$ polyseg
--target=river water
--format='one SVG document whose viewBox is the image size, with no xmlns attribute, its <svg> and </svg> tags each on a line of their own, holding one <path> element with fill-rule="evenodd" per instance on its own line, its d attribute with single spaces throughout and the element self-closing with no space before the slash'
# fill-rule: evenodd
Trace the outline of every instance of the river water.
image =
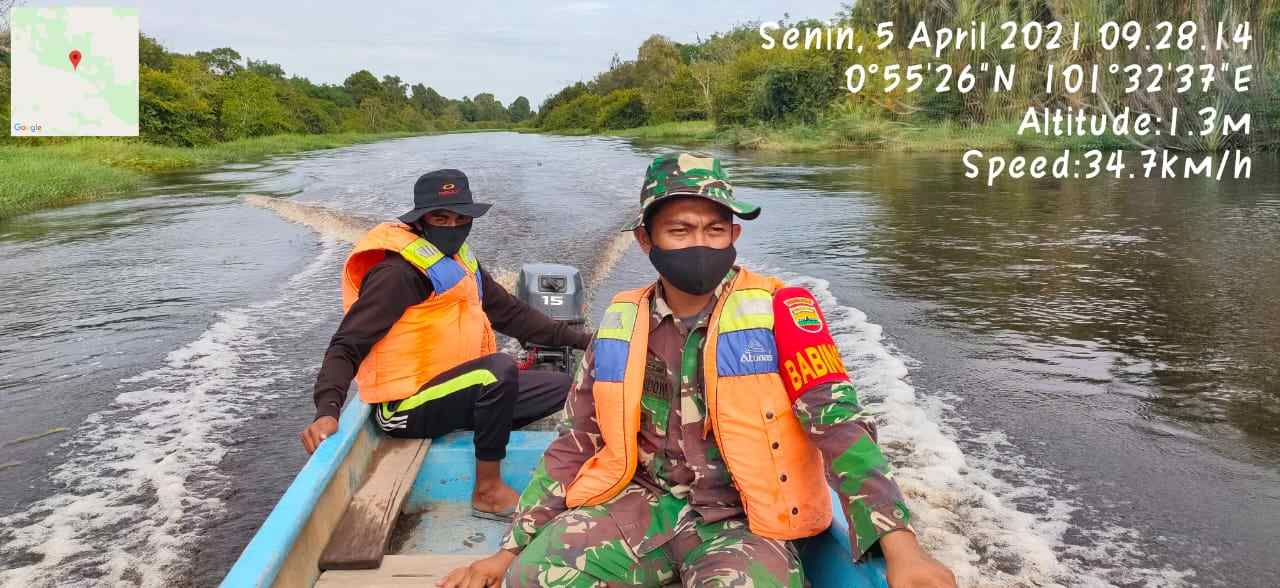
<svg viewBox="0 0 1280 588">
<path fill-rule="evenodd" d="M 1254 180 L 1237 182 L 1019 181 L 988 187 L 964 177 L 957 155 L 870 154 L 776 155 L 721 153 L 742 198 L 764 206 L 761 218 L 745 224 L 740 260 L 816 291 L 911 503 L 925 544 L 970 586 L 1280 586 L 1275 546 L 1280 522 L 1280 178 L 1275 159 L 1255 159 Z M 479 197 L 498 203 L 471 233 L 483 264 L 499 276 L 535 260 L 577 265 L 595 292 L 594 317 L 612 292 L 653 278 L 648 262 L 618 229 L 634 210 L 646 161 L 664 148 L 617 140 L 494 133 L 411 138 L 160 178 L 136 197 L 45 211 L 0 223 L 0 525 L 0 585 L 215 585 L 305 459 L 295 433 L 311 420 L 310 386 L 339 315 L 338 275 L 353 227 L 406 210 L 416 175 L 439 166 L 467 171 Z"/>
</svg>

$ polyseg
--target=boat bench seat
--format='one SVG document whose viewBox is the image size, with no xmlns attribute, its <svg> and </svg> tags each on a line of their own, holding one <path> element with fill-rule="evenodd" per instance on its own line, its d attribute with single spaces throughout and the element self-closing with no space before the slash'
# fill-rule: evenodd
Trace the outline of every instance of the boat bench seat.
<svg viewBox="0 0 1280 588">
<path fill-rule="evenodd" d="M 319 559 L 319 569 L 324 570 L 357 570 L 378 568 L 383 558 L 392 531 L 401 513 L 402 508 L 431 445 L 431 440 L 383 438 L 374 453 L 366 480 L 354 495 Z"/>
<path fill-rule="evenodd" d="M 484 556 L 478 555 L 416 555 L 386 555 L 382 560 L 380 568 L 368 570 L 331 570 L 323 572 L 314 586 L 318 588 L 384 588 L 415 586 L 432 586 L 454 568 L 467 565 Z"/>
</svg>

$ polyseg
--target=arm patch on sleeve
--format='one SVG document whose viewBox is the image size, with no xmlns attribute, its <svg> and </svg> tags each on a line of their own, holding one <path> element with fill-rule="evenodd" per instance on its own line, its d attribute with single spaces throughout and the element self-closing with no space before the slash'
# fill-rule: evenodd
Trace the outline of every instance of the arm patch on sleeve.
<svg viewBox="0 0 1280 588">
<path fill-rule="evenodd" d="M 806 289 L 798 287 L 786 287 L 775 292 L 773 301 L 774 317 L 774 329 L 779 355 L 779 372 L 792 402 L 807 391 L 818 385 L 849 380 L 847 373 L 818 303 Z"/>
</svg>

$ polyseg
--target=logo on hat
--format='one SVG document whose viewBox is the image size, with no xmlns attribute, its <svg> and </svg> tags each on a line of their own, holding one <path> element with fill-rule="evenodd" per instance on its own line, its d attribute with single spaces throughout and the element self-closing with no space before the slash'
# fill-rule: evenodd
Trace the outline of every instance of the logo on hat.
<svg viewBox="0 0 1280 588">
<path fill-rule="evenodd" d="M 455 184 L 451 183 L 446 183 L 441 186 L 438 192 L 438 196 L 444 197 L 445 196 L 450 196 L 458 193 L 458 190 Z"/>
</svg>

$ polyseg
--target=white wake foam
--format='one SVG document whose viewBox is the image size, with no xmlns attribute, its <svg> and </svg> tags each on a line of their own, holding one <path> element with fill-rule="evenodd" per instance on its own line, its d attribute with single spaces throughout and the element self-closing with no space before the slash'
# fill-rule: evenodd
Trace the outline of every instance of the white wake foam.
<svg viewBox="0 0 1280 588">
<path fill-rule="evenodd" d="M 277 198 L 256 194 L 243 195 L 243 201 L 253 206 L 273 211 L 282 218 L 311 228 L 324 237 L 341 240 L 350 243 L 355 243 L 365 233 L 379 222 L 377 219 L 357 215 L 317 205 L 305 204 L 282 198 Z"/>
<path fill-rule="evenodd" d="M 0 519 L 0 552 L 15 556 L 18 567 L 0 570 L 0 586 L 122 585 L 167 586 L 170 578 L 186 576 L 188 556 L 206 524 L 221 515 L 221 494 L 228 485 L 218 466 L 230 447 L 229 429 L 265 395 L 278 372 L 269 346 L 273 330 L 287 323 L 293 332 L 328 316 L 308 311 L 295 302 L 295 295 L 311 286 L 322 272 L 331 271 L 342 245 L 325 240 L 320 251 L 302 271 L 292 276 L 278 297 L 256 305 L 219 313 L 216 321 L 196 340 L 168 354 L 163 366 L 119 382 L 122 390 L 104 410 L 90 415 L 60 448 L 69 458 L 52 470 L 51 478 L 61 490 L 30 505 L 29 509 Z"/>
<path fill-rule="evenodd" d="M 253 206 L 273 211 L 283 219 L 309 227 L 324 238 L 335 239 L 354 244 L 379 221 L 366 217 L 317 205 L 306 204 L 255 194 L 248 194 L 243 196 L 244 201 Z M 518 276 L 516 272 L 504 267 L 496 266 L 485 268 L 492 278 L 507 290 L 514 289 Z"/>
<path fill-rule="evenodd" d="M 242 200 L 253 206 L 273 211 L 283 219 L 309 227 L 324 237 L 354 243 L 379 221 L 374 219 L 319 205 L 295 202 L 291 200 L 255 194 L 245 194 Z M 634 241 L 634 237 L 628 232 L 619 232 L 601 251 L 590 272 L 588 282 L 584 284 L 587 294 L 587 304 L 589 308 L 594 294 Z M 495 264 L 486 267 L 492 278 L 506 289 L 513 290 L 518 277 L 517 271 Z"/>
<path fill-rule="evenodd" d="M 791 283 L 809 288 L 822 305 L 836 341 L 852 373 L 865 407 L 878 416 L 880 442 L 894 465 L 895 477 L 913 510 L 916 527 L 926 548 L 954 571 L 962 586 L 977 587 L 1157 585 L 1186 586 L 1192 572 L 1143 568 L 1135 531 L 1109 524 L 1106 530 L 1077 530 L 1089 545 L 1068 545 L 1064 540 L 1071 514 L 1081 507 L 1052 491 L 1063 488 L 1060 476 L 1024 463 L 1000 432 L 973 432 L 947 404 L 960 400 L 919 395 L 911 384 L 908 367 L 882 338 L 882 327 L 868 321 L 865 312 L 839 303 L 825 280 L 777 273 Z M 966 455 L 954 439 L 965 437 L 970 453 Z M 1016 504 L 1036 504 L 1035 512 L 1020 511 Z"/>
</svg>

